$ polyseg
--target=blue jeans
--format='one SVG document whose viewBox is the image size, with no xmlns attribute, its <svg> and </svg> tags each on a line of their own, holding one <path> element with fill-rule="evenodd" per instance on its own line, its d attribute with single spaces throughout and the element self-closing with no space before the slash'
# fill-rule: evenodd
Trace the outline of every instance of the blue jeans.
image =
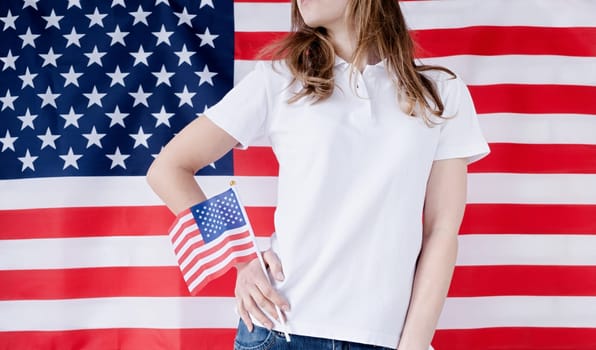
<svg viewBox="0 0 596 350">
<path fill-rule="evenodd" d="M 296 335 L 291 335 L 291 343 L 286 342 L 285 338 L 283 333 L 277 331 L 255 326 L 252 332 L 249 332 L 244 322 L 240 320 L 235 340 L 234 349 L 237 350 L 329 350 L 389 350 L 391 349 L 379 346 L 327 339 Z"/>
</svg>

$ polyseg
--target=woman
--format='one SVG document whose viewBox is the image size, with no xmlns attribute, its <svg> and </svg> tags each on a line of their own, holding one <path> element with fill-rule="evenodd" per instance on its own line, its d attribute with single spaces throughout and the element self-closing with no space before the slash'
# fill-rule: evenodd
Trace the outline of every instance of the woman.
<svg viewBox="0 0 596 350">
<path fill-rule="evenodd" d="M 481 133 L 469 93 L 461 80 L 444 68 L 415 65 L 413 57 L 413 46 L 396 0 L 292 0 L 292 34 L 271 49 L 277 63 L 261 63 L 217 104 L 191 123 L 168 144 L 152 165 L 148 175 L 149 184 L 175 214 L 206 198 L 192 177 L 196 171 L 220 158 L 233 147 L 246 147 L 263 136 L 270 141 L 279 163 L 278 199 L 272 248 L 263 254 L 274 282 L 273 287 L 262 272 L 256 259 L 239 267 L 236 288 L 237 308 L 241 319 L 235 343 L 236 349 L 371 349 L 428 350 L 449 286 L 457 252 L 457 236 L 465 205 L 467 164 L 488 155 L 489 148 Z M 275 306 L 283 310 L 292 336 L 291 344 L 284 341 Z"/>
</svg>

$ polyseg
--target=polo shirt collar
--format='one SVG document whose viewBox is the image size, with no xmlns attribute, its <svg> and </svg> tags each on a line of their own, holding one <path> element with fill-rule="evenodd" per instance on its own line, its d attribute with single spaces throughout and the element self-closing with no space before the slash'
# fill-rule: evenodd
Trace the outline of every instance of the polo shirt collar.
<svg viewBox="0 0 596 350">
<path fill-rule="evenodd" d="M 345 68 L 350 66 L 350 64 L 346 62 L 346 61 L 337 55 L 335 55 L 335 60 L 334 67 L 340 67 Z M 372 67 L 377 67 L 384 68 L 386 64 L 386 59 L 384 59 L 373 65 L 369 65 Z"/>
</svg>

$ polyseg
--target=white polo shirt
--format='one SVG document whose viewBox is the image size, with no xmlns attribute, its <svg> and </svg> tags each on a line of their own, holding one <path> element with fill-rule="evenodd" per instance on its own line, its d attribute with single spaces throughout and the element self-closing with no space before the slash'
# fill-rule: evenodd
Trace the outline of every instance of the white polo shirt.
<svg viewBox="0 0 596 350">
<path fill-rule="evenodd" d="M 272 247 L 281 259 L 286 279 L 275 286 L 289 300 L 292 310 L 287 316 L 290 333 L 393 347 L 398 344 L 410 300 L 416 261 L 420 251 L 422 236 L 422 211 L 429 172 L 434 160 L 465 157 L 470 163 L 489 154 L 489 148 L 481 132 L 470 95 L 463 82 L 439 71 L 426 73 L 436 84 L 445 107 L 445 115 L 457 117 L 431 129 L 421 119 L 407 116 L 398 107 L 396 89 L 382 62 L 354 74 L 358 89 L 352 89 L 349 81 L 350 65 L 337 58 L 334 70 L 336 88 L 329 99 L 313 104 L 304 99 L 292 104 L 286 102 L 298 88 L 297 84 L 290 86 L 291 76 L 284 63 L 261 63 L 217 104 L 205 112 L 206 116 L 246 147 L 258 139 L 268 138 L 279 163 L 278 198 Z"/>
</svg>

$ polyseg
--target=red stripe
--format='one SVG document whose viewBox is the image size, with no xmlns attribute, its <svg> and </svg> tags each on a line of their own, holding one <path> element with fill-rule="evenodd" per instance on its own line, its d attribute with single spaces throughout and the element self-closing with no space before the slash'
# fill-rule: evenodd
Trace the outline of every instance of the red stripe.
<svg viewBox="0 0 596 350">
<path fill-rule="evenodd" d="M 0 271 L 0 282 L 2 286 L 0 300 L 42 300 L 109 297 L 169 297 L 190 296 L 187 287 L 177 266 L 169 267 L 118 267 L 45 270 L 36 270 Z M 596 266 L 456 266 L 448 297 L 465 297 L 510 295 L 563 296 L 596 296 Z M 235 269 L 229 269 L 215 279 L 211 278 L 197 295 L 208 297 L 233 297 L 236 275 Z M 255 254 L 238 260 L 245 261 L 255 259 Z"/>
<path fill-rule="evenodd" d="M 502 328 L 464 329 L 442 330 L 436 330 L 432 344 L 436 349 L 445 350 L 596 350 L 596 332 L 594 328 L 558 328 L 550 327 L 546 328 L 530 327 L 504 327 Z"/>
<path fill-rule="evenodd" d="M 0 332 L 0 342 L 4 349 L 74 349 L 97 350 L 115 349 L 124 350 L 153 349 L 168 350 L 195 350 L 199 349 L 220 350 L 228 350 L 232 348 L 236 329 L 128 329 L 116 328 L 110 329 L 76 330 L 70 331 L 44 331 Z M 474 349 L 499 350 L 512 349 L 535 350 L 596 350 L 596 333 L 593 328 L 563 328 L 513 327 L 496 328 L 437 330 L 432 341 L 433 347 L 443 350 L 463 350 Z"/>
<path fill-rule="evenodd" d="M 566 296 L 596 296 L 596 266 L 457 266 L 455 270 L 448 297 L 466 297 L 512 295 Z"/>
<path fill-rule="evenodd" d="M 498 85 L 476 86 L 469 86 L 476 108 L 478 113 L 499 113 L 503 112 L 516 113 L 541 114 L 555 113 L 566 114 L 596 114 L 596 86 L 550 85 L 503 84 Z"/>
<path fill-rule="evenodd" d="M 468 169 L 470 173 L 491 173 L 495 172 L 518 173 L 573 173 L 596 174 L 596 145 L 568 144 L 525 144 L 503 143 L 490 143 L 491 153 L 490 155 L 470 165 Z"/>
<path fill-rule="evenodd" d="M 279 165 L 271 147 L 249 147 L 248 149 L 243 150 L 233 149 L 234 174 L 238 176 L 278 176 Z"/>
<path fill-rule="evenodd" d="M 493 55 L 516 54 L 541 55 L 590 56 L 596 56 L 596 28 L 588 27 L 558 28 L 544 27 L 475 26 L 477 27 L 420 30 L 412 31 L 412 35 L 417 44 L 417 56 L 421 58 L 468 54 L 473 55 Z M 242 60 L 255 60 L 263 47 L 284 36 L 288 32 L 235 32 L 235 59 Z"/>
<path fill-rule="evenodd" d="M 539 204 L 467 204 L 464 217 L 460 230 L 460 234 L 560 234 L 591 235 L 596 234 L 596 205 L 561 205 Z"/>
<path fill-rule="evenodd" d="M 67 208 L 26 209 L 12 210 L 0 210 L 0 239 L 66 238 L 83 237 L 112 236 L 117 235 L 136 236 L 165 235 L 176 217 L 164 206 L 131 206 L 129 207 L 101 207 Z M 256 235 L 261 236 L 269 236 L 274 231 L 273 227 L 272 214 L 275 208 L 248 207 L 246 210 Z"/>
<path fill-rule="evenodd" d="M 165 267 L 115 267 L 27 270 L 0 270 L 0 285 L 2 285 L 0 300 L 41 300 L 87 298 L 116 297 L 167 297 L 190 296 L 188 289 L 178 266 L 169 266 Z M 232 269 L 202 289 L 198 295 L 203 296 L 233 296 L 236 274 L 235 269 Z"/>
<path fill-rule="evenodd" d="M 143 234 L 142 230 L 152 226 L 161 227 L 163 235 L 170 222 L 160 222 L 159 216 L 153 216 L 146 214 L 158 207 L 132 207 L 127 208 L 113 207 L 85 208 L 86 214 L 76 217 L 82 208 L 70 208 L 27 210 L 0 210 L 0 221 L 2 228 L 0 235 L 4 239 L 74 238 L 78 237 L 128 235 L 130 231 L 135 235 L 150 235 L 159 230 L 154 228 Z M 569 234 L 596 234 L 596 205 L 501 204 L 468 204 L 461 230 L 462 234 L 471 233 L 477 234 L 486 233 L 494 234 L 503 233 Z M 247 207 L 247 211 L 258 237 L 268 237 L 274 230 L 273 216 L 275 211 L 275 207 Z M 96 210 L 103 216 L 103 220 L 94 221 L 94 225 L 88 225 L 94 235 L 87 235 L 85 230 L 78 235 L 77 226 L 79 221 L 85 221 Z M 76 226 L 70 230 L 67 226 L 53 224 L 52 221 L 59 221 L 56 217 L 68 218 Z M 121 221 L 120 218 L 125 212 L 131 222 Z M 42 227 L 47 219 L 48 227 Z M 166 213 L 166 207 L 159 207 Z M 27 230 L 27 224 L 32 228 Z"/>
<path fill-rule="evenodd" d="M 99 350 L 135 350 L 144 349 L 151 350 L 155 349 L 164 350 L 232 350 L 235 333 L 235 329 L 145 329 L 139 328 L 133 329 L 115 328 L 113 329 L 101 329 L 62 331 L 33 331 L 11 332 L 0 332 L 0 342 L 2 350 L 32 349 L 70 349 Z"/>
<path fill-rule="evenodd" d="M 516 54 L 539 55 L 590 56 L 596 56 L 596 28 L 589 27 L 557 28 L 550 27 L 498 26 L 477 26 L 464 28 L 434 29 L 413 31 L 412 35 L 417 44 L 417 57 L 431 57 L 470 54 L 477 55 L 493 55 Z"/>
<path fill-rule="evenodd" d="M 568 144 L 532 144 L 510 143 L 490 143 L 491 154 L 481 160 L 470 165 L 469 172 L 474 173 L 490 172 L 527 173 L 583 173 L 596 174 L 596 145 Z M 278 176 L 279 166 L 274 154 L 270 147 L 251 147 L 246 150 L 234 150 L 233 154 L 235 174 L 239 176 Z"/>
</svg>

